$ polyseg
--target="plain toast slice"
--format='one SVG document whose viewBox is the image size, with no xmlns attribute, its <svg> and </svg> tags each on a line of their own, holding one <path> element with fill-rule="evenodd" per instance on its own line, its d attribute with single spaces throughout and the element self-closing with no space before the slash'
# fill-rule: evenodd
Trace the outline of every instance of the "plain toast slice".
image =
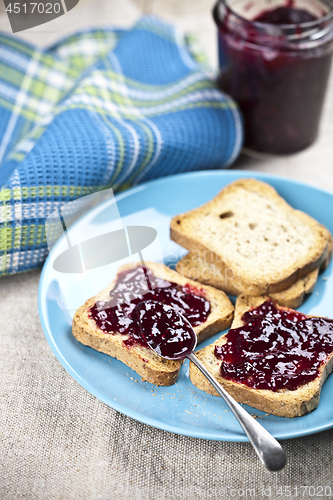
<svg viewBox="0 0 333 500">
<path fill-rule="evenodd" d="M 95 321 L 89 317 L 89 311 L 97 301 L 108 301 L 110 297 L 109 293 L 113 288 L 116 282 L 116 277 L 112 283 L 98 294 L 85 302 L 76 312 L 73 319 L 72 328 L 73 335 L 81 343 L 118 359 L 137 372 L 143 379 L 153 384 L 167 386 L 176 382 L 181 365 L 181 361 L 171 361 L 161 358 L 152 350 L 143 346 L 135 344 L 127 347 L 123 342 L 129 337 L 120 333 L 106 333 L 98 327 Z M 180 275 L 162 264 L 146 262 L 145 266 L 152 271 L 155 276 L 182 285 L 188 284 L 194 290 L 202 290 L 206 299 L 210 302 L 211 311 L 206 321 L 194 328 L 200 343 L 215 333 L 221 331 L 230 326 L 233 317 L 234 307 L 224 292 L 215 289 L 209 286 L 202 285 Z M 121 272 L 143 265 L 140 263 L 126 264 L 118 269 L 117 275 Z"/>
<path fill-rule="evenodd" d="M 298 280 L 317 268 L 325 261 L 331 237 L 329 231 L 310 216 L 298 210 L 293 209 L 276 191 L 272 186 L 255 179 L 248 178 L 238 180 L 227 186 L 212 200 L 198 208 L 174 217 L 171 222 L 171 239 L 187 249 L 201 252 L 203 259 L 214 263 L 220 270 L 222 276 L 228 276 L 229 292 L 236 295 L 244 294 L 251 295 L 271 294 L 288 288 Z"/>
<path fill-rule="evenodd" d="M 244 384 L 232 381 L 222 377 L 220 370 L 221 362 L 214 354 L 215 346 L 220 346 L 227 342 L 225 335 L 222 335 L 219 339 L 212 344 L 195 353 L 198 358 L 216 379 L 238 402 L 243 403 L 256 408 L 262 411 L 283 417 L 291 417 L 302 416 L 312 411 L 318 406 L 321 389 L 326 379 L 332 370 L 333 366 L 333 350 L 327 361 L 320 367 L 318 376 L 313 380 L 305 384 L 301 385 L 295 390 L 281 389 L 275 392 L 271 390 L 263 389 L 254 389 Z M 260 305 L 271 298 L 267 296 L 249 297 L 251 296 L 239 296 L 236 302 L 234 318 L 231 328 L 237 328 L 244 325 L 242 318 L 244 313 Z M 208 381 L 194 365 L 190 362 L 190 378 L 193 384 L 198 388 L 210 394 L 218 396 L 218 394 Z M 290 309 L 288 308 L 278 307 L 281 309 Z"/>
</svg>

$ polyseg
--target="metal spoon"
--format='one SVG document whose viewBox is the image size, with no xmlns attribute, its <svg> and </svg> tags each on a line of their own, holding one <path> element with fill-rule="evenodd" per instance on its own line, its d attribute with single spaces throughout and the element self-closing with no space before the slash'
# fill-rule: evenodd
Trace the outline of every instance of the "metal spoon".
<svg viewBox="0 0 333 500">
<path fill-rule="evenodd" d="M 153 300 L 148 300 L 139 303 L 136 307 L 137 315 L 142 335 L 149 346 L 161 357 L 174 360 L 188 358 L 200 370 L 226 402 L 245 432 L 261 461 L 266 468 L 271 471 L 281 470 L 286 465 L 286 456 L 284 450 L 275 438 L 252 417 L 243 407 L 239 405 L 217 381 L 193 353 L 197 343 L 197 338 L 192 326 L 186 318 L 172 307 Z"/>
</svg>

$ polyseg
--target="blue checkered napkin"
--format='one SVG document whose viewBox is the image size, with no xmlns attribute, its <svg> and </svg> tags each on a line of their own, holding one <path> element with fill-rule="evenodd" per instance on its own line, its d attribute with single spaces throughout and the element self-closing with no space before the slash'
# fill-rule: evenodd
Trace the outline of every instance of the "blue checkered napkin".
<svg viewBox="0 0 333 500">
<path fill-rule="evenodd" d="M 41 265 L 47 253 L 44 223 L 46 217 L 62 204 L 83 195 L 108 187 L 119 190 L 150 179 L 186 171 L 226 167 L 231 164 L 238 154 L 242 143 L 242 131 L 239 113 L 233 101 L 218 90 L 203 65 L 198 54 L 194 54 L 188 39 L 181 37 L 175 28 L 151 17 L 144 17 L 130 31 L 112 30 L 91 30 L 69 37 L 46 51 L 39 50 L 12 37 L 0 36 L 0 274 L 8 274 L 35 268 Z"/>
</svg>

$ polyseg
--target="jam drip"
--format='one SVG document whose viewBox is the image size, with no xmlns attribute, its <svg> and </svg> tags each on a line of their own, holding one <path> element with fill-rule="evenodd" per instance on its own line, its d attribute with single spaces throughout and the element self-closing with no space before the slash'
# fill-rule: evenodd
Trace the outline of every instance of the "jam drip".
<svg viewBox="0 0 333 500">
<path fill-rule="evenodd" d="M 105 302 L 99 301 L 90 309 L 89 315 L 103 332 L 111 334 L 117 332 L 129 337 L 124 340 L 124 344 L 129 347 L 136 344 L 147 347 L 147 343 L 142 337 L 135 310 L 136 305 L 143 300 L 154 300 L 171 306 L 186 317 L 193 327 L 205 322 L 210 312 L 210 304 L 204 297 L 204 292 L 188 285 L 183 286 L 156 277 L 150 269 L 140 266 L 133 269 L 123 271 L 118 274 L 116 284 L 110 292 L 110 300 Z"/>
<path fill-rule="evenodd" d="M 141 330 L 143 337 L 151 348 L 155 350 L 160 355 L 169 359 L 182 359 L 192 352 L 196 344 L 196 337 L 194 331 L 184 318 L 177 313 L 174 308 L 156 301 L 148 300 L 140 303 L 137 307 L 137 312 Z"/>
<path fill-rule="evenodd" d="M 295 390 L 301 385 L 309 382 L 318 376 L 320 367 L 326 362 L 329 356 L 333 351 L 333 320 L 318 318 L 310 318 L 303 314 L 295 311 L 278 309 L 272 301 L 267 301 L 260 306 L 244 314 L 242 320 L 246 323 L 242 327 L 230 330 L 226 335 L 227 343 L 221 346 L 215 346 L 215 356 L 223 361 L 220 371 L 223 377 L 256 389 L 268 389 L 274 391 L 281 389 Z"/>
</svg>

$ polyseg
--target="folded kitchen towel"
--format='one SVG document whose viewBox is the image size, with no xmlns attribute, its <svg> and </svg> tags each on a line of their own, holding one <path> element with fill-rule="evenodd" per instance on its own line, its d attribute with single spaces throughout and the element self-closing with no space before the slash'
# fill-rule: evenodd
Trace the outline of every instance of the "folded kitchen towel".
<svg viewBox="0 0 333 500">
<path fill-rule="evenodd" d="M 190 38 L 181 36 L 175 27 L 150 16 L 143 18 L 130 30 L 93 29 L 69 37 L 44 51 L 10 36 L 0 35 L 0 275 L 24 271 L 41 266 L 47 254 L 44 223 L 47 216 L 63 204 L 84 195 L 109 187 L 117 191 L 148 180 L 181 172 L 228 167 L 238 155 L 242 144 L 242 127 L 239 112 L 234 102 L 218 90 L 211 75 L 194 49 Z"/>
</svg>

